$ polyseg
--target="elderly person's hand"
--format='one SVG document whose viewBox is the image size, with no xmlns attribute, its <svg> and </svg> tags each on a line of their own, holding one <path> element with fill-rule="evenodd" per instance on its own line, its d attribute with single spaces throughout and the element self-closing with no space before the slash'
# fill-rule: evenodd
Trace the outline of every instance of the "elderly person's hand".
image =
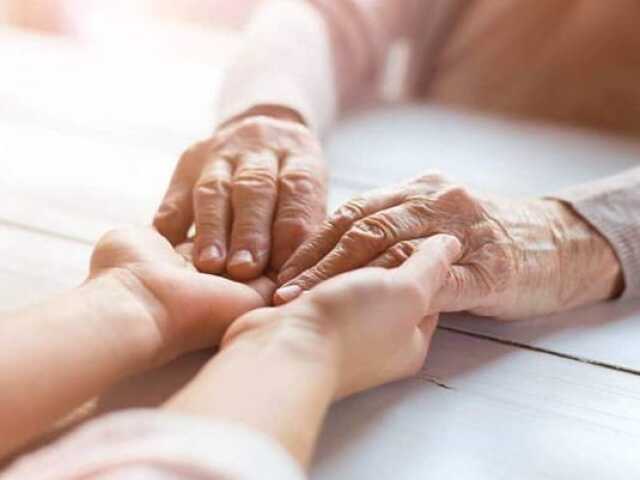
<svg viewBox="0 0 640 480">
<path fill-rule="evenodd" d="M 277 117 L 263 115 L 247 116 L 232 120 L 223 125 L 211 138 L 192 147 L 184 153 L 177 167 L 168 190 L 154 220 L 154 225 L 174 246 L 184 241 L 192 224 L 196 226 L 194 263 L 201 272 L 220 274 L 226 272 L 235 280 L 248 280 L 259 277 L 268 265 L 277 270 L 325 217 L 327 172 L 320 145 L 309 129 L 292 114 Z"/>
<path fill-rule="evenodd" d="M 233 348 L 238 344 L 258 342 L 269 346 L 272 350 L 280 347 L 308 363 L 315 362 L 324 369 L 330 369 L 333 386 L 332 398 L 336 399 L 386 383 L 414 375 L 423 365 L 437 321 L 437 315 L 426 315 L 433 310 L 433 300 L 446 278 L 452 264 L 461 254 L 461 244 L 456 238 L 445 235 L 436 235 L 424 241 L 413 256 L 401 266 L 390 270 L 379 268 L 367 268 L 344 274 L 330 280 L 296 300 L 280 308 L 262 309 L 248 313 L 234 322 L 225 335 L 221 349 Z"/>
<path fill-rule="evenodd" d="M 248 311 L 265 305 L 272 295 L 274 287 L 273 282 L 265 278 L 261 278 L 247 285 L 196 271 L 189 258 L 192 244 L 184 243 L 176 250 L 152 228 L 130 228 L 109 232 L 98 242 L 92 257 L 89 281 L 98 277 L 110 277 L 127 292 L 138 309 L 140 331 L 145 332 L 141 342 L 151 354 L 149 367 L 160 365 L 183 353 L 217 345 L 231 322 Z"/>
<path fill-rule="evenodd" d="M 275 294 L 276 302 L 285 302 L 326 279 L 343 272 L 367 265 L 390 267 L 400 264 L 413 253 L 420 240 L 442 232 L 456 237 L 463 243 L 463 254 L 433 304 L 435 311 L 469 311 L 480 315 L 514 318 L 554 312 L 584 304 L 611 298 L 621 290 L 621 272 L 616 256 L 607 241 L 579 216 L 561 202 L 547 199 L 519 200 L 493 198 L 475 193 L 436 174 L 427 174 L 405 184 L 373 191 L 351 201 L 339 209 L 286 263 L 278 280 L 283 286 Z"/>
</svg>

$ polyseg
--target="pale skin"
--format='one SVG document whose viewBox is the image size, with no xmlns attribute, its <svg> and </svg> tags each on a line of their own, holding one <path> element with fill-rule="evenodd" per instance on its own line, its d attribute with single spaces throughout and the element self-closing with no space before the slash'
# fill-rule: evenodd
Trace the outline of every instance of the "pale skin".
<svg viewBox="0 0 640 480">
<path fill-rule="evenodd" d="M 378 268 L 364 269 L 338 277 L 284 307 L 262 309 L 273 290 L 272 282 L 262 278 L 249 286 L 195 271 L 187 259 L 193 246 L 184 244 L 177 251 L 153 229 L 142 228 L 111 232 L 102 239 L 94 252 L 90 276 L 82 286 L 47 303 L 2 317 L 0 359 L 0 422 L 4 435 L 0 435 L 0 457 L 4 457 L 42 434 L 55 420 L 123 378 L 163 364 L 181 354 L 220 344 L 220 353 L 212 358 L 192 381 L 165 404 L 163 408 L 216 420 L 237 421 L 262 432 L 284 446 L 299 463 L 307 466 L 328 407 L 336 399 L 414 374 L 423 365 L 436 322 L 435 316 L 428 316 L 433 298 L 445 280 L 452 263 L 460 256 L 461 246 L 454 237 L 434 236 L 406 264 L 389 272 Z M 363 300 L 376 298 L 375 308 Z"/>
<path fill-rule="evenodd" d="M 196 229 L 194 262 L 200 271 L 214 274 L 227 273 L 237 280 L 249 280 L 257 277 L 269 267 L 278 270 L 325 215 L 327 171 L 322 157 L 320 144 L 306 127 L 288 115 L 288 111 L 271 109 L 268 116 L 255 112 L 251 118 L 237 119 L 220 128 L 213 137 L 192 147 L 181 158 L 154 224 L 174 245 L 184 241 L 191 226 L 195 222 Z"/>
<path fill-rule="evenodd" d="M 212 182 L 206 168 L 191 167 L 191 174 L 219 186 L 216 200 L 207 199 L 192 183 L 174 180 L 155 221 L 161 232 L 176 241 L 182 238 L 195 216 L 196 244 L 205 254 L 196 264 L 201 271 L 227 272 L 235 279 L 253 278 L 269 267 L 279 273 L 275 303 L 284 303 L 334 275 L 371 264 L 390 268 L 405 260 L 421 240 L 439 232 L 457 236 L 464 246 L 463 264 L 457 265 L 437 301 L 438 309 L 512 318 L 551 313 L 616 297 L 624 287 L 618 259 L 605 239 L 568 206 L 558 201 L 542 199 L 523 201 L 481 195 L 445 179 L 432 177 L 430 181 L 412 181 L 371 192 L 351 201 L 322 224 L 320 220 L 327 176 L 318 139 L 324 130 L 311 128 L 322 123 L 322 107 L 334 101 L 325 89 L 310 86 L 335 85 L 339 114 L 354 105 L 354 91 L 370 89 L 372 80 L 355 49 L 343 48 L 350 35 L 360 35 L 357 24 L 325 25 L 319 11 L 300 1 L 295 7 L 276 0 L 263 3 L 261 19 L 247 27 L 246 41 L 227 75 L 226 84 L 258 84 L 270 90 L 270 105 L 261 104 L 251 88 L 224 89 L 224 104 L 253 105 L 226 120 L 208 142 L 217 145 L 229 142 L 242 147 L 232 155 L 237 165 L 245 155 L 253 158 L 251 168 L 225 167 Z M 603 32 L 632 30 L 633 22 L 622 19 L 619 10 L 594 0 L 573 0 L 557 15 L 562 21 L 544 22 L 557 13 L 556 2 L 500 2 L 483 1 L 469 2 L 465 20 L 442 48 L 443 60 L 430 92 L 434 99 L 479 108 L 464 95 L 471 97 L 484 109 L 555 119 L 557 112 L 538 109 L 554 107 L 569 114 L 568 123 L 595 124 L 602 107 L 594 103 L 599 95 L 562 96 L 558 101 L 538 101 L 543 92 L 562 91 L 563 80 L 573 93 L 584 65 L 570 62 L 577 50 L 603 44 L 594 59 L 605 71 L 628 73 L 637 62 L 625 62 L 620 53 L 636 51 L 632 34 L 610 38 Z M 297 132 L 293 156 L 307 159 L 301 177 L 310 180 L 311 164 L 320 180 L 303 190 L 300 203 L 290 208 L 292 187 L 278 188 L 280 171 L 274 167 L 274 151 L 287 159 L 287 151 L 273 145 L 290 144 L 291 132 Z M 410 34 L 427 3 L 372 1 L 369 15 L 386 26 L 388 18 L 397 18 L 386 33 L 391 39 Z M 214 261 L 207 257 L 211 241 L 235 252 L 237 245 L 251 245 L 253 263 L 235 264 L 226 253 Z M 590 87 L 594 91 L 608 91 L 609 84 L 622 85 L 618 79 L 598 76 Z M 538 72 L 559 72 L 559 66 L 567 67 L 562 76 L 528 75 L 526 66 L 517 63 L 525 57 Z M 483 90 L 486 78 L 512 79 L 507 88 L 499 81 L 500 88 Z M 530 39 L 542 33 L 553 40 L 554 54 L 549 54 L 548 45 Z M 336 63 L 322 53 L 334 38 L 343 43 L 333 44 Z M 233 201 L 234 196 L 251 204 L 251 221 L 247 221 L 247 207 Z M 624 10 L 632 17 L 638 11 L 632 2 L 625 2 Z M 198 216 L 218 216 L 198 226 Z M 245 129 L 270 133 L 247 137 Z M 176 185 L 182 185 L 181 201 L 175 200 Z M 180 225 L 180 235 L 173 237 L 170 226 Z M 296 212 L 285 219 L 279 211 Z M 218 148 L 211 158 L 224 157 Z M 269 65 L 278 65 L 275 78 Z M 304 53 L 313 45 L 314 56 Z M 417 82 L 415 94 L 424 86 Z M 182 160 L 176 174 L 182 171 Z"/>
<path fill-rule="evenodd" d="M 446 278 L 450 266 L 460 254 L 460 244 L 454 237 L 436 236 L 428 240 L 407 263 L 390 271 L 378 268 L 363 269 L 335 278 L 285 307 L 256 310 L 241 317 L 231 326 L 224 338 L 220 355 L 210 362 L 188 386 L 167 403 L 167 409 L 214 418 L 225 418 L 242 422 L 277 439 L 302 465 L 308 465 L 324 418 L 331 403 L 340 398 L 415 374 L 422 368 L 437 321 L 435 316 L 428 316 L 434 296 Z M 224 384 L 224 395 L 215 393 Z M 372 309 L 370 298 L 376 299 Z"/>
<path fill-rule="evenodd" d="M 405 183 L 369 192 L 350 201 L 330 216 L 317 233 L 301 246 L 285 265 L 277 281 L 284 284 L 275 294 L 276 303 L 286 302 L 334 275 L 367 265 L 389 268 L 400 264 L 411 256 L 420 242 L 432 235 L 445 233 L 457 237 L 463 245 L 463 253 L 434 302 L 434 308 L 444 312 L 467 311 L 480 315 L 514 319 L 556 312 L 616 297 L 622 289 L 622 276 L 619 263 L 610 245 L 602 236 L 562 202 L 550 199 L 513 200 L 479 194 L 436 173 L 427 173 Z"/>
<path fill-rule="evenodd" d="M 199 273 L 159 235 L 151 229 L 132 229 L 110 233 L 100 241 L 93 255 L 90 276 L 80 287 L 47 302 L 13 314 L 4 314 L 0 322 L 0 389 L 3 393 L 0 403 L 0 431 L 12 433 L 0 436 L 0 456 L 4 456 L 44 431 L 53 421 L 123 378 L 163 364 L 183 353 L 216 345 L 230 323 L 243 313 L 264 305 L 273 288 L 271 282 L 265 279 L 254 282 L 253 288 L 221 278 Z"/>
</svg>

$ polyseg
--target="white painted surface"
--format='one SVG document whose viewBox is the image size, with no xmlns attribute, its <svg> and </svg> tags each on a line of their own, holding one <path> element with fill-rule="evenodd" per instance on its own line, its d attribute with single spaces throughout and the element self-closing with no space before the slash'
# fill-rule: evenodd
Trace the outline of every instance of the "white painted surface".
<svg viewBox="0 0 640 480">
<path fill-rule="evenodd" d="M 633 478 L 640 473 L 637 451 L 640 434 L 640 380 L 638 376 L 552 355 L 442 330 L 436 335 L 425 372 L 417 379 L 388 386 L 338 404 L 330 414 L 311 477 L 315 479 L 497 479 L 501 478 L 602 479 Z M 0 36 L 0 253 L 4 259 L 0 275 L 0 311 L 21 306 L 75 285 L 84 278 L 92 241 L 103 231 L 117 224 L 149 221 L 179 152 L 206 129 L 207 105 L 199 101 L 220 68 L 194 67 L 194 71 L 207 72 L 186 90 L 165 81 L 165 97 L 139 77 L 130 89 L 124 80 L 102 97 L 95 96 L 115 85 L 91 72 L 96 62 L 72 74 L 65 70 L 85 55 L 71 47 L 6 32 Z M 508 194 L 538 194 L 634 165 L 639 157 L 637 148 L 606 139 L 588 139 L 519 126 L 510 126 L 431 109 L 418 108 L 347 121 L 331 140 L 328 151 L 335 175 L 331 203 L 334 207 L 368 186 L 402 179 L 433 166 L 473 185 Z M 605 305 L 553 318 L 508 324 L 476 319 L 446 319 L 446 325 L 632 368 L 640 367 L 640 349 L 634 348 L 640 335 L 640 306 Z M 152 405 L 176 388 L 208 357 L 206 353 L 186 357 L 180 363 L 123 383 L 104 395 L 98 407 L 107 410 L 134 405 Z M 98 72 L 119 71 L 113 59 Z M 176 115 L 160 115 L 168 96 L 166 112 L 176 109 Z M 21 48 L 22 56 L 6 54 Z M 81 102 L 72 95 L 79 90 Z"/>
<path fill-rule="evenodd" d="M 507 197 L 540 196 L 557 192 L 569 186 L 614 174 L 640 165 L 640 144 L 581 132 L 548 128 L 523 124 L 515 124 L 428 107 L 413 107 L 378 113 L 346 122 L 330 142 L 328 152 L 335 176 L 363 184 L 360 189 L 383 185 L 409 178 L 427 169 L 439 170 L 460 182 L 471 187 Z M 640 349 L 637 345 L 640 334 L 640 302 L 625 303 L 613 302 L 562 314 L 511 323 L 505 323 L 463 315 L 447 316 L 444 323 L 453 327 L 640 371 Z"/>
</svg>

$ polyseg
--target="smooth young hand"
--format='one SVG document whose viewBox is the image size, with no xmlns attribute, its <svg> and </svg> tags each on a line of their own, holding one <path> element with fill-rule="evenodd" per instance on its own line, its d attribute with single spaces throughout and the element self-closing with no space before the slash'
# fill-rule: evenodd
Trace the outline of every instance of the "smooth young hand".
<svg viewBox="0 0 640 480">
<path fill-rule="evenodd" d="M 151 228 L 132 228 L 108 233 L 98 243 L 93 254 L 89 280 L 102 276 L 111 276 L 130 293 L 141 310 L 140 322 L 148 322 L 150 342 L 154 342 L 154 363 L 163 363 L 182 353 L 217 345 L 227 327 L 238 317 L 248 311 L 264 306 L 273 290 L 273 283 L 264 277 L 247 285 L 220 277 L 199 273 L 185 257 L 190 253 L 192 245 L 184 244 L 176 250 L 159 234 Z"/>
<path fill-rule="evenodd" d="M 334 397 L 338 398 L 415 374 L 423 365 L 437 320 L 432 303 L 435 296 L 448 277 L 451 266 L 461 254 L 461 245 L 455 237 L 436 235 L 423 242 L 411 258 L 401 266 L 390 270 L 379 268 L 367 268 L 344 274 L 323 283 L 295 301 L 283 307 L 257 310 L 244 315 L 230 327 L 223 340 L 222 350 L 243 341 L 261 341 L 274 346 L 281 346 L 314 362 L 332 367 L 336 381 Z"/>
</svg>

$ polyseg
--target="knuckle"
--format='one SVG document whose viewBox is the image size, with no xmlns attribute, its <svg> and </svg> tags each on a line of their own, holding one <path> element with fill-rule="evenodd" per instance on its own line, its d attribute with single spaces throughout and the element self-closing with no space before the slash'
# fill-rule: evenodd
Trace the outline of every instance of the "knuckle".
<svg viewBox="0 0 640 480">
<path fill-rule="evenodd" d="M 434 207 L 434 199 L 430 196 L 417 196 L 407 201 L 404 205 L 411 218 L 423 220 L 429 219 L 435 216 L 436 210 Z"/>
<path fill-rule="evenodd" d="M 212 177 L 203 180 L 194 188 L 194 198 L 196 202 L 206 201 L 212 198 L 225 197 L 229 196 L 231 187 L 231 183 L 229 179 L 224 177 Z"/>
<path fill-rule="evenodd" d="M 187 165 L 199 160 L 206 153 L 210 147 L 210 141 L 204 140 L 205 141 L 200 141 L 194 144 L 184 151 L 181 156 L 179 162 L 183 164 Z"/>
<path fill-rule="evenodd" d="M 353 246 L 368 245 L 374 247 L 379 247 L 393 241 L 396 235 L 393 224 L 383 216 L 371 216 L 357 221 L 349 231 L 345 234 L 344 239 L 347 245 L 355 245 Z"/>
<path fill-rule="evenodd" d="M 186 215 L 180 207 L 173 201 L 165 201 L 159 208 L 154 217 L 154 224 L 160 224 L 164 225 L 169 224 L 181 224 L 185 219 Z"/>
<path fill-rule="evenodd" d="M 450 185 L 439 191 L 436 197 L 436 202 L 456 209 L 462 211 L 468 211 L 469 206 L 475 203 L 474 198 L 470 190 L 466 187 L 461 185 L 456 184 L 454 185 Z"/>
<path fill-rule="evenodd" d="M 285 193 L 293 195 L 309 195 L 321 191 L 323 187 L 323 181 L 310 171 L 306 170 L 297 170 L 295 171 L 286 172 L 280 175 L 279 182 L 280 189 Z"/>
<path fill-rule="evenodd" d="M 233 188 L 252 190 L 265 190 L 272 191 L 276 189 L 276 178 L 272 171 L 266 168 L 260 167 L 257 167 L 239 172 L 233 179 Z"/>
<path fill-rule="evenodd" d="M 430 185 L 440 185 L 448 182 L 447 178 L 441 171 L 437 170 L 430 170 L 421 174 L 416 180 L 417 183 L 425 184 Z"/>
<path fill-rule="evenodd" d="M 277 237 L 279 237 L 289 243 L 301 243 L 310 234 L 311 230 L 310 226 L 305 220 L 297 218 L 279 218 L 274 222 L 273 229 Z"/>
<path fill-rule="evenodd" d="M 199 218 L 196 227 L 196 236 L 202 239 L 207 238 L 215 233 L 220 228 L 221 224 L 214 218 L 206 216 L 201 216 L 203 217 Z"/>
<path fill-rule="evenodd" d="M 365 216 L 365 212 L 362 199 L 353 199 L 341 206 L 327 221 L 330 226 L 340 229 L 348 228 L 350 226 L 355 222 Z"/>
</svg>

